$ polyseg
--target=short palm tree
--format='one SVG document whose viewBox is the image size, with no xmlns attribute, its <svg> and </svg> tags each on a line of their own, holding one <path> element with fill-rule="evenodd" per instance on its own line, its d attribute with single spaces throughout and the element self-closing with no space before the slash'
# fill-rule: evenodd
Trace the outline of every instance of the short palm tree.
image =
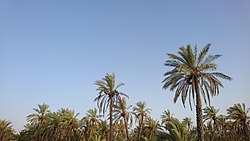
<svg viewBox="0 0 250 141">
<path fill-rule="evenodd" d="M 78 130 L 80 126 L 80 124 L 77 118 L 77 115 L 78 117 L 79 113 L 74 114 L 76 113 L 74 111 L 67 108 L 62 108 L 57 112 L 58 114 L 61 118 L 62 125 L 61 129 L 63 130 L 64 134 L 64 139 L 68 140 L 69 141 L 74 140 L 78 135 Z"/>
<path fill-rule="evenodd" d="M 203 114 L 203 116 L 204 122 L 208 121 L 207 125 L 212 127 L 212 131 L 211 132 L 212 136 L 212 140 L 213 140 L 215 132 L 218 131 L 219 116 L 218 115 L 219 109 L 216 109 L 212 106 L 207 106 L 207 107 L 203 109 L 204 116 Z"/>
<path fill-rule="evenodd" d="M 33 130 L 35 131 L 34 135 L 37 140 L 44 140 L 44 133 L 43 133 L 45 129 L 46 123 L 47 122 L 49 117 L 48 115 L 50 114 L 49 105 L 48 105 L 44 103 L 40 105 L 39 103 L 38 108 L 35 108 L 33 109 L 36 113 L 28 115 L 27 118 L 27 119 L 30 123 L 34 129 Z"/>
<path fill-rule="evenodd" d="M 116 122 L 120 121 L 121 117 L 123 121 L 125 126 L 126 136 L 127 140 L 129 140 L 129 134 L 128 129 L 129 125 L 131 128 L 133 119 L 132 116 L 132 114 L 128 111 L 130 107 L 131 109 L 132 105 L 127 106 L 126 100 L 124 97 L 122 100 L 115 105 L 114 106 L 114 118 Z"/>
<path fill-rule="evenodd" d="M 10 121 L 6 120 L 1 120 L 0 118 L 0 141 L 12 141 L 16 140 L 14 138 L 15 133 L 13 128 L 11 124 L 12 124 Z"/>
<path fill-rule="evenodd" d="M 122 98 L 122 96 L 128 97 L 127 95 L 117 90 L 120 86 L 124 85 L 124 83 L 121 83 L 117 85 L 115 85 L 115 75 L 113 72 L 112 74 L 108 74 L 101 80 L 96 81 L 95 84 L 98 86 L 97 91 L 99 91 L 99 93 L 98 97 L 95 98 L 94 101 L 97 101 L 97 105 L 100 111 L 102 111 L 104 114 L 107 110 L 109 106 L 110 127 L 110 131 L 109 140 L 112 141 L 113 139 L 113 104 L 119 102 Z"/>
<path fill-rule="evenodd" d="M 193 122 L 192 121 L 190 117 L 185 117 L 182 122 L 183 125 L 186 125 L 186 129 L 187 128 L 189 132 L 191 131 Z"/>
<path fill-rule="evenodd" d="M 171 121 L 174 117 L 173 118 L 173 114 L 170 113 L 170 110 L 165 111 L 167 110 L 165 110 L 161 116 L 162 121 L 162 125 L 163 124 L 169 121 Z"/>
<path fill-rule="evenodd" d="M 198 140 L 203 141 L 204 139 L 203 127 L 202 112 L 202 107 L 201 94 L 206 104 L 208 101 L 210 104 L 210 96 L 214 96 L 219 94 L 219 88 L 224 86 L 218 78 L 226 79 L 227 81 L 232 79 L 228 76 L 219 72 L 215 72 L 217 65 L 213 61 L 222 55 L 212 55 L 206 56 L 210 48 L 211 44 L 207 44 L 198 55 L 197 47 L 193 50 L 189 44 L 185 47 L 180 47 L 179 50 L 178 55 L 172 54 L 167 54 L 170 59 L 166 61 L 164 65 L 168 67 L 173 67 L 173 69 L 169 71 L 164 74 L 165 78 L 162 82 L 163 83 L 163 89 L 168 89 L 169 87 L 170 91 L 175 91 L 174 102 L 181 96 L 183 104 L 185 108 L 185 103 L 188 96 L 191 109 L 192 109 L 191 102 L 192 98 L 196 104 L 196 116 L 197 124 Z"/>
<path fill-rule="evenodd" d="M 46 124 L 50 125 L 46 128 L 45 132 L 46 138 L 50 139 L 51 140 L 57 141 L 62 140 L 64 135 L 63 132 L 62 125 L 63 127 L 63 121 L 62 123 L 63 117 L 57 112 L 52 112 L 54 113 L 50 113 L 49 116 L 48 123 Z"/>
<path fill-rule="evenodd" d="M 84 116 L 82 120 L 85 125 L 85 127 L 87 131 L 86 130 L 86 135 L 85 135 L 88 140 L 92 135 L 94 131 L 95 133 L 95 129 L 96 129 L 98 124 L 100 124 L 101 120 L 99 119 L 103 117 L 103 116 L 98 114 L 97 111 L 97 109 L 96 108 L 92 109 L 89 109 L 87 112 L 85 118 Z"/>
<path fill-rule="evenodd" d="M 182 122 L 181 122 L 176 118 L 172 118 L 172 119 L 166 122 L 165 122 L 163 127 L 165 130 L 166 131 L 164 137 L 165 135 L 165 139 L 172 141 L 188 141 L 188 128 L 187 130 L 186 125 L 182 124 Z"/>
<path fill-rule="evenodd" d="M 248 108 L 246 109 L 244 102 L 242 105 L 238 103 L 239 104 L 234 104 L 234 106 L 230 107 L 228 108 L 230 109 L 227 109 L 228 118 L 232 120 L 233 120 L 233 124 L 236 128 L 238 130 L 239 134 L 243 134 L 245 140 L 249 140 L 249 129 L 248 125 L 250 117 L 249 118 L 248 114 L 250 110 L 250 108 Z"/>
<path fill-rule="evenodd" d="M 148 118 L 145 124 L 144 131 L 145 134 L 148 139 L 152 139 L 158 135 L 156 134 L 160 133 L 158 132 L 162 130 L 161 125 L 158 123 L 160 122 L 151 118 Z"/>
<path fill-rule="evenodd" d="M 133 107 L 133 114 L 135 115 L 136 121 L 137 119 L 139 123 L 139 127 L 138 140 L 141 140 L 141 135 L 142 129 L 146 121 L 149 116 L 151 109 L 147 108 L 146 107 L 146 102 L 143 102 L 139 101 L 138 104 L 137 102 L 135 107 Z"/>
<path fill-rule="evenodd" d="M 44 103 L 41 106 L 39 103 L 38 108 L 38 109 L 35 108 L 33 109 L 36 113 L 28 115 L 27 118 L 27 119 L 32 125 L 36 125 L 41 126 L 47 119 L 50 112 L 49 107 L 50 106 Z"/>
</svg>

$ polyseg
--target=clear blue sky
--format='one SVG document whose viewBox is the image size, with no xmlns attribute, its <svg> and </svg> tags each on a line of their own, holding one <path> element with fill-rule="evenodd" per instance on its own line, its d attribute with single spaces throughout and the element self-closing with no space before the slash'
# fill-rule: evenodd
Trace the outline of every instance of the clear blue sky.
<svg viewBox="0 0 250 141">
<path fill-rule="evenodd" d="M 94 82 L 101 79 L 105 74 L 114 72 L 117 77 L 117 82 L 123 82 L 127 84 L 119 89 L 130 96 L 128 103 L 134 105 L 139 101 L 146 101 L 148 106 L 152 110 L 152 118 L 159 119 L 164 110 L 169 109 L 180 119 L 189 116 L 195 121 L 195 112 L 188 108 L 184 109 L 180 100 L 174 105 L 172 92 L 162 90 L 163 73 L 169 70 L 162 65 L 167 58 L 166 53 L 176 53 L 179 47 L 188 44 L 197 45 L 202 49 L 206 43 L 212 43 L 211 54 L 224 54 L 218 61 L 218 70 L 234 78 L 231 82 L 223 81 L 225 88 L 221 89 L 220 95 L 212 99 L 212 105 L 221 109 L 220 113 L 225 114 L 228 107 L 236 103 L 243 103 L 250 107 L 250 29 L 250 2 L 246 0 L 238 1 L 229 0 L 225 1 L 212 0 L 208 2 L 192 1 L 179 2 L 173 1 L 145 1 L 141 0 L 133 1 L 87 1 L 77 0 L 73 1 L 55 0 L 44 0 L 40 1 L 26 0 L 0 0 L 0 119 L 8 119 L 12 121 L 16 130 L 20 130 L 26 122 L 26 116 L 32 113 L 39 103 L 48 103 L 52 112 L 64 106 L 73 109 L 81 114 L 79 118 L 83 117 L 88 109 L 97 107 L 93 100 L 98 94 Z"/>
</svg>

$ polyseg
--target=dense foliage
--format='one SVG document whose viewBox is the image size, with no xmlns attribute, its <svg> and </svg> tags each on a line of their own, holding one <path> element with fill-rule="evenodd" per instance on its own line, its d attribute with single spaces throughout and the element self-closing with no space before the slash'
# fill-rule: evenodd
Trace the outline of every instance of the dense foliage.
<svg viewBox="0 0 250 141">
<path fill-rule="evenodd" d="M 108 119 L 106 119 L 100 114 L 96 108 L 88 110 L 84 117 L 80 117 L 72 110 L 65 108 L 60 109 L 55 112 L 49 111 L 49 106 L 45 104 L 38 105 L 38 109 L 34 109 L 35 113 L 31 114 L 27 116 L 27 123 L 24 128 L 18 133 L 15 132 L 10 121 L 4 120 L 0 120 L 0 141 L 7 141 L 15 140 L 19 141 L 95 141 L 105 141 L 109 140 L 109 124 Z M 118 110 L 119 109 L 114 110 L 114 117 L 113 136 L 113 140 L 119 141 L 123 141 L 127 140 L 132 141 L 193 141 L 197 140 L 197 131 L 190 117 L 186 117 L 181 120 L 177 118 L 168 110 L 164 111 L 161 117 L 161 121 L 158 121 L 152 118 L 150 114 L 150 109 L 146 107 L 146 102 L 139 102 L 131 109 L 126 109 L 126 115 L 131 115 L 124 118 L 117 115 L 122 115 L 122 109 Z M 219 110 L 211 106 L 203 109 L 205 140 L 208 141 L 244 141 L 250 139 L 250 125 L 249 108 L 245 108 L 245 104 L 235 104 L 227 109 L 227 115 L 218 115 Z M 124 119 L 128 121 L 126 127 Z"/>
</svg>

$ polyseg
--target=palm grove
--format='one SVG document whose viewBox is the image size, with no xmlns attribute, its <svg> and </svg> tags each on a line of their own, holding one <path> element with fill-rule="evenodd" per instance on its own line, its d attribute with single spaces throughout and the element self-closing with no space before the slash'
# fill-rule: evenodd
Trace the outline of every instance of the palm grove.
<svg viewBox="0 0 250 141">
<path fill-rule="evenodd" d="M 49 110 L 49 105 L 45 104 L 38 105 L 38 108 L 34 108 L 34 113 L 27 116 L 27 123 L 19 133 L 15 132 L 10 121 L 6 120 L 0 120 L 0 141 L 7 141 L 15 140 L 22 141 L 115 141 L 193 141 L 220 141 L 249 140 L 250 128 L 248 115 L 249 109 L 245 107 L 245 104 L 235 104 L 227 109 L 227 115 L 218 115 L 219 110 L 210 105 L 210 98 L 219 94 L 219 87 L 224 87 L 219 79 L 232 80 L 229 76 L 216 71 L 217 65 L 213 62 L 222 55 L 207 55 L 211 44 L 207 44 L 199 53 L 196 46 L 193 48 L 189 45 L 179 48 L 178 54 L 168 54 L 168 59 L 164 64 L 168 69 L 173 68 L 164 74 L 163 85 L 163 89 L 168 89 L 174 92 L 174 103 L 180 96 L 184 107 L 187 99 L 191 110 L 194 104 L 196 111 L 196 126 L 194 126 L 191 118 L 187 117 L 181 120 L 177 118 L 168 110 L 164 111 L 161 117 L 161 121 L 157 121 L 150 116 L 151 110 L 144 101 L 139 101 L 134 106 L 128 105 L 126 101 L 129 97 L 127 94 L 119 91 L 119 87 L 123 86 L 123 83 L 116 84 L 114 73 L 108 74 L 103 78 L 95 82 L 98 94 L 94 100 L 97 104 L 97 108 L 89 109 L 84 117 L 80 118 L 79 114 L 68 108 L 62 108 L 54 112 Z M 202 98 L 207 107 L 202 108 Z"/>
</svg>

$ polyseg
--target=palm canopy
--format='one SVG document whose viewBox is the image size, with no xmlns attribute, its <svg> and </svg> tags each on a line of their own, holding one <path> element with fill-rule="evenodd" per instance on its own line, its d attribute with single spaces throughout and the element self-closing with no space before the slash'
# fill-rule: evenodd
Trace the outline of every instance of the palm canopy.
<svg viewBox="0 0 250 141">
<path fill-rule="evenodd" d="M 164 74 L 165 78 L 162 82 L 163 84 L 164 82 L 163 89 L 170 88 L 171 92 L 175 90 L 174 102 L 176 102 L 180 94 L 182 98 L 182 102 L 185 108 L 185 102 L 188 96 L 189 100 L 190 108 L 192 109 L 191 99 L 195 100 L 195 84 L 199 85 L 199 90 L 203 97 L 206 104 L 207 104 L 207 99 L 210 105 L 210 95 L 214 96 L 219 94 L 219 88 L 224 86 L 218 78 L 226 79 L 227 80 L 231 80 L 232 78 L 220 72 L 216 72 L 217 66 L 213 61 L 222 56 L 218 54 L 206 56 L 210 48 L 211 44 L 207 44 L 201 51 L 198 55 L 198 51 L 197 46 L 195 46 L 194 51 L 189 44 L 185 47 L 180 47 L 179 50 L 178 55 L 172 54 L 167 54 L 170 59 L 166 61 L 164 65 L 168 67 L 173 67 L 173 69 L 169 71 Z"/>
<path fill-rule="evenodd" d="M 232 119 L 237 120 L 243 121 L 243 120 L 245 121 L 250 118 L 250 117 L 247 116 L 248 112 L 249 114 L 250 108 L 246 108 L 244 102 L 242 105 L 238 103 L 239 104 L 234 104 L 234 106 L 228 108 L 230 109 L 227 109 L 228 117 Z"/>
<path fill-rule="evenodd" d="M 122 98 L 120 102 L 115 105 L 114 106 L 114 116 L 113 114 L 115 121 L 118 121 L 122 118 L 126 118 L 126 120 L 130 119 L 130 123 L 132 124 L 132 116 L 130 112 L 128 110 L 133 106 L 131 105 L 127 106 L 127 103 L 125 98 Z"/>
<path fill-rule="evenodd" d="M 110 100 L 111 96 L 113 100 L 111 101 L 116 102 L 121 100 L 121 96 L 124 96 L 128 98 L 128 95 L 127 95 L 123 93 L 118 91 L 117 89 L 121 86 L 125 85 L 124 83 L 120 83 L 117 85 L 115 85 L 115 75 L 113 72 L 112 74 L 108 74 L 101 80 L 96 81 L 95 84 L 99 87 L 95 90 L 99 91 L 99 95 L 93 100 L 96 101 L 97 101 L 97 105 L 100 111 L 104 112 L 102 113 L 106 112 L 109 105 Z"/>
<path fill-rule="evenodd" d="M 13 141 L 11 140 L 15 141 L 14 140 L 15 131 L 14 130 L 11 122 L 7 120 L 1 120 L 0 118 L 0 140 L 3 141 Z"/>
<path fill-rule="evenodd" d="M 234 124 L 232 125 L 237 126 L 235 127 L 239 129 L 238 130 L 244 134 L 244 136 L 245 140 L 249 140 L 249 134 L 248 136 L 249 130 L 249 122 L 250 116 L 249 118 L 248 114 L 250 110 L 250 108 L 246 108 L 244 102 L 242 105 L 238 103 L 239 104 L 234 104 L 234 106 L 228 108 L 230 109 L 227 109 L 228 117 L 230 119 L 232 119 Z"/>
<path fill-rule="evenodd" d="M 27 119 L 31 124 L 35 125 L 39 125 L 44 123 L 47 119 L 50 112 L 49 107 L 50 106 L 44 103 L 40 105 L 39 103 L 38 108 L 39 109 L 35 108 L 33 109 L 36 113 L 28 115 L 27 118 Z"/>
<path fill-rule="evenodd" d="M 141 124 L 145 122 L 146 120 L 147 119 L 144 119 L 148 117 L 148 113 L 149 115 L 151 110 L 152 109 L 146 108 L 146 103 L 145 101 L 141 102 L 143 101 L 139 101 L 138 104 L 137 102 L 135 107 L 133 107 L 133 113 L 135 116 L 138 121 L 139 119 L 139 123 Z"/>
<path fill-rule="evenodd" d="M 204 113 L 203 118 L 204 118 L 204 122 L 208 120 L 209 120 L 210 125 L 212 121 L 216 126 L 218 119 L 219 121 L 219 116 L 218 115 L 219 109 L 216 109 L 212 106 L 208 106 L 210 107 L 207 107 L 203 109 Z"/>
</svg>

